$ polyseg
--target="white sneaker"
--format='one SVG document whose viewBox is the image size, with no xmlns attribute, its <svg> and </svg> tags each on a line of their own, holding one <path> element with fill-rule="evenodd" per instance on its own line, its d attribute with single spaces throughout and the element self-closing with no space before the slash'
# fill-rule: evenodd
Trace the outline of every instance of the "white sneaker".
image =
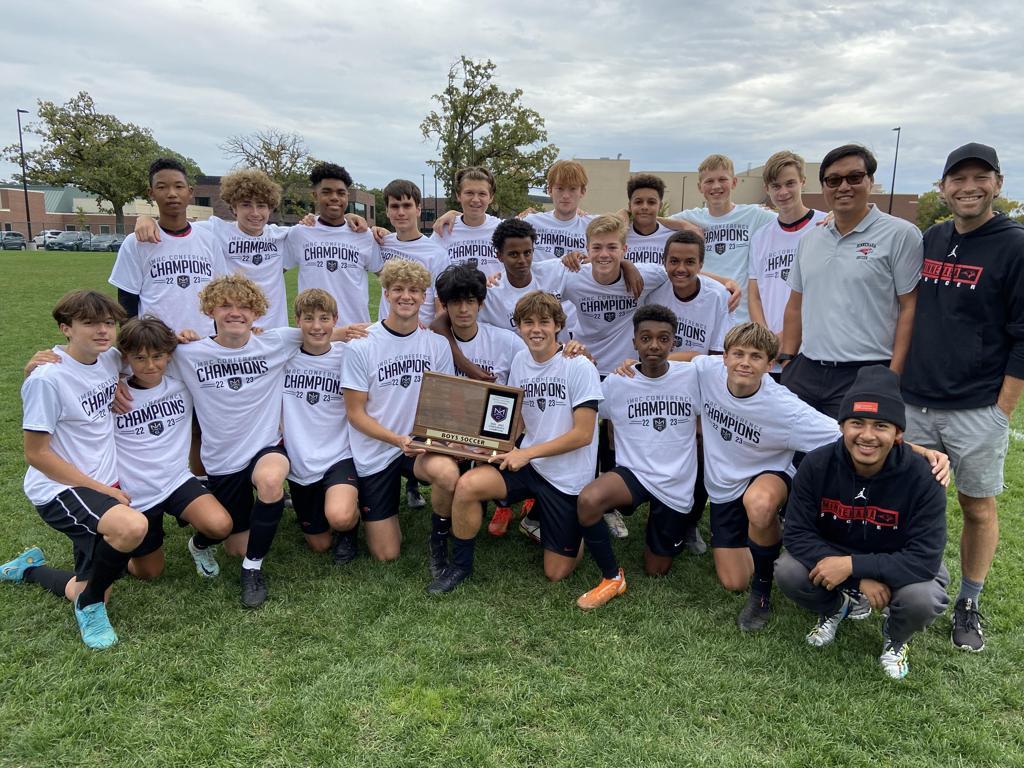
<svg viewBox="0 0 1024 768">
<path fill-rule="evenodd" d="M 849 616 L 853 602 L 849 595 L 843 592 L 840 606 L 833 614 L 820 616 L 816 625 L 806 636 L 806 641 L 811 645 L 817 647 L 824 647 L 833 641 L 841 621 Z"/>
<path fill-rule="evenodd" d="M 211 546 L 205 549 L 196 549 L 191 536 L 187 544 L 188 550 L 194 562 L 198 574 L 206 578 L 213 578 L 219 575 L 220 569 L 215 556 L 215 552 L 216 548 Z"/>
<path fill-rule="evenodd" d="M 905 678 L 909 671 L 908 658 L 908 641 L 898 645 L 887 634 L 887 620 L 883 627 L 883 650 L 879 660 L 886 675 L 893 679 L 899 680 Z"/>
<path fill-rule="evenodd" d="M 519 527 L 520 531 L 530 538 L 533 542 L 540 544 L 541 540 L 540 521 L 527 517 L 523 517 L 520 521 Z"/>
<path fill-rule="evenodd" d="M 612 511 L 604 514 L 604 519 L 608 527 L 610 536 L 621 539 L 627 538 L 629 534 L 628 529 L 622 516 L 616 509 Z"/>
<path fill-rule="evenodd" d="M 866 596 L 858 590 L 851 589 L 842 591 L 848 596 L 852 602 L 847 618 L 857 621 L 863 620 L 869 618 L 872 613 L 872 608 L 870 602 Z"/>
</svg>

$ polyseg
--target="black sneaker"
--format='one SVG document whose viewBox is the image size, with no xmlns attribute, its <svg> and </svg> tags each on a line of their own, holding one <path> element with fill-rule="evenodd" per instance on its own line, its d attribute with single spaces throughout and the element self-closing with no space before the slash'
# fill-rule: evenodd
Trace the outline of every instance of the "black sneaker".
<svg viewBox="0 0 1024 768">
<path fill-rule="evenodd" d="M 407 483 L 406 492 L 407 507 L 410 509 L 420 509 L 425 507 L 426 503 L 417 485 L 411 483 Z"/>
<path fill-rule="evenodd" d="M 689 526 L 684 533 L 685 549 L 692 554 L 697 555 L 701 555 L 705 553 L 707 549 L 706 543 L 704 541 L 697 526 Z"/>
<path fill-rule="evenodd" d="M 754 632 L 763 629 L 771 617 L 771 610 L 768 598 L 751 592 L 748 596 L 747 601 L 737 618 L 737 624 L 740 630 L 746 632 Z"/>
<path fill-rule="evenodd" d="M 457 566 L 446 566 L 434 579 L 428 586 L 426 591 L 430 594 L 436 595 L 449 593 L 471 575 L 471 571 L 465 570 Z"/>
<path fill-rule="evenodd" d="M 428 539 L 429 556 L 430 560 L 429 565 L 429 571 L 432 579 L 438 579 L 449 564 L 448 553 L 448 545 L 447 538 L 437 542 L 432 536 Z"/>
<path fill-rule="evenodd" d="M 355 559 L 357 555 L 357 544 L 354 536 L 349 532 L 337 532 L 333 533 L 332 550 L 331 548 L 334 565 L 344 565 Z"/>
<path fill-rule="evenodd" d="M 257 608 L 265 602 L 268 596 L 266 582 L 261 570 L 242 568 L 241 573 L 241 600 L 243 605 L 248 608 Z"/>
<path fill-rule="evenodd" d="M 956 602 L 953 614 L 953 623 L 951 635 L 951 641 L 954 647 L 971 652 L 981 652 L 985 646 L 982 624 L 983 617 L 980 613 L 975 602 L 969 598 L 962 598 Z"/>
</svg>

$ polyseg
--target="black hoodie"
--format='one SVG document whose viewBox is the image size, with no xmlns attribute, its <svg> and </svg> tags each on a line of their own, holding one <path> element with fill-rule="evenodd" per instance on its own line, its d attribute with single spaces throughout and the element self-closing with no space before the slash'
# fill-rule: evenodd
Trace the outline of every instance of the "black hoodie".
<svg viewBox="0 0 1024 768">
<path fill-rule="evenodd" d="M 996 403 L 1004 375 L 1024 378 L 1024 226 L 1001 213 L 976 229 L 961 236 L 951 220 L 932 226 L 924 235 L 924 260 L 919 287 L 911 342 L 902 377 L 902 389 L 905 401 L 912 405 L 949 409 L 981 408 Z"/>
<path fill-rule="evenodd" d="M 795 476 L 785 515 L 784 544 L 789 554 L 810 571 L 823 557 L 852 555 L 853 571 L 849 586 L 855 587 L 861 578 L 875 579 L 895 590 L 909 584 L 934 579 L 940 568 L 946 540 L 946 499 L 943 487 L 933 478 L 928 462 L 905 445 L 894 445 L 880 471 L 870 479 L 858 477 L 841 438 L 806 455 Z"/>
</svg>

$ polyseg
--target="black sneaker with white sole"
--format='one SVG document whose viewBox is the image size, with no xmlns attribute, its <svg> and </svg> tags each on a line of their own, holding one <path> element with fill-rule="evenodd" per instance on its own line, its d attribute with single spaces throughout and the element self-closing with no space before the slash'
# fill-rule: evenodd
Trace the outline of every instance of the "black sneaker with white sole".
<svg viewBox="0 0 1024 768">
<path fill-rule="evenodd" d="M 985 642 L 982 625 L 983 616 L 979 612 L 976 602 L 969 598 L 962 598 L 955 603 L 953 615 L 953 624 L 951 634 L 951 641 L 954 647 L 970 652 L 981 652 L 985 646 Z"/>
<path fill-rule="evenodd" d="M 420 509 L 425 507 L 426 503 L 420 491 L 418 486 L 408 482 L 407 486 L 406 495 L 407 507 L 410 509 Z"/>
<path fill-rule="evenodd" d="M 241 603 L 248 608 L 256 608 L 260 606 L 266 601 L 268 594 L 265 578 L 261 570 L 242 568 L 241 573 Z"/>
<path fill-rule="evenodd" d="M 768 597 L 750 592 L 747 601 L 737 618 L 737 625 L 741 631 L 748 632 L 759 631 L 765 627 L 772 615 L 771 609 Z"/>
</svg>

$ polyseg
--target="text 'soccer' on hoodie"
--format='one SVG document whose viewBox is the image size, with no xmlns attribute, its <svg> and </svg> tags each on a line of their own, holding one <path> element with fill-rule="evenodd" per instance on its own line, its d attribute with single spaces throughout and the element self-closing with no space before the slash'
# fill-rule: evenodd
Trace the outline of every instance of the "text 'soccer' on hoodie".
<svg viewBox="0 0 1024 768">
<path fill-rule="evenodd" d="M 784 544 L 789 554 L 810 570 L 824 557 L 852 555 L 852 587 L 862 578 L 876 579 L 894 589 L 935 578 L 941 565 L 946 539 L 946 501 L 944 489 L 933 477 L 927 461 L 902 444 L 894 445 L 882 469 L 872 478 L 858 477 L 841 438 L 834 443 L 817 449 L 806 456 L 797 473 L 786 510 Z"/>
<path fill-rule="evenodd" d="M 1002 214 L 998 214 L 976 230 L 960 235 L 950 220 L 933 226 L 924 234 L 924 257 L 911 344 L 902 379 L 903 398 L 911 405 L 950 409 L 980 408 L 996 403 L 1004 374 L 1024 379 L 1024 226 Z"/>
</svg>

